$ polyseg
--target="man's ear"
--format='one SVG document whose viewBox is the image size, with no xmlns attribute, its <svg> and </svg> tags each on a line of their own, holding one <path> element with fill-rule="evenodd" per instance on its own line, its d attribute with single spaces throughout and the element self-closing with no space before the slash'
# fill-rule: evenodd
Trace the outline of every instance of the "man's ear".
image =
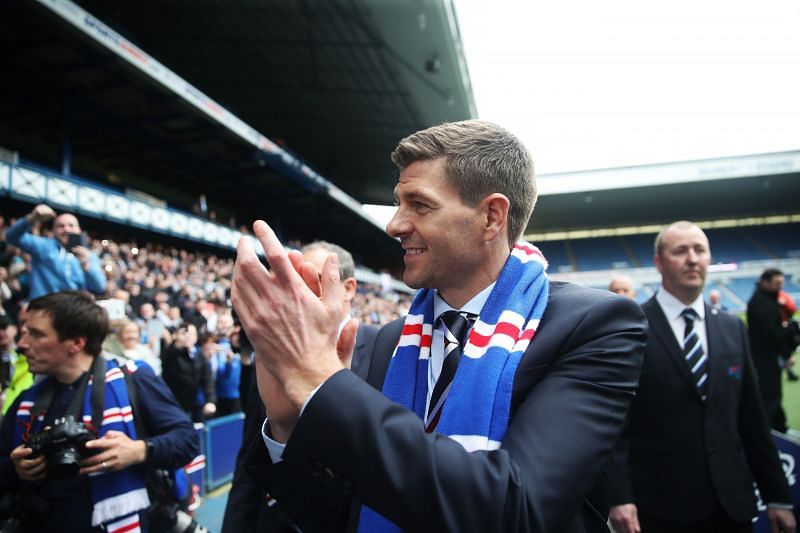
<svg viewBox="0 0 800 533">
<path fill-rule="evenodd" d="M 344 280 L 343 284 L 345 289 L 344 301 L 350 302 L 354 297 L 356 292 L 357 284 L 357 280 L 353 277 L 349 277 Z"/>
<path fill-rule="evenodd" d="M 86 346 L 86 337 L 79 337 L 77 338 L 67 340 L 68 344 L 68 352 L 70 356 L 74 355 L 84 350 Z"/>
<path fill-rule="evenodd" d="M 485 217 L 485 240 L 489 241 L 495 239 L 500 234 L 504 234 L 505 241 L 507 238 L 506 232 L 507 224 L 507 220 L 510 203 L 507 197 L 500 193 L 493 193 L 482 200 L 481 204 L 483 208 Z"/>
<path fill-rule="evenodd" d="M 659 273 L 663 274 L 661 259 L 660 255 L 656 254 L 653 258 L 654 263 Z"/>
</svg>

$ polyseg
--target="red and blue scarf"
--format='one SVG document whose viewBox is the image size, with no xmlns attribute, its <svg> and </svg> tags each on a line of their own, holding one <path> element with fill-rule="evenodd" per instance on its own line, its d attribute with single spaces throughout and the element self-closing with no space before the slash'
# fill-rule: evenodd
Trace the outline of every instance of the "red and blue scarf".
<svg viewBox="0 0 800 533">
<path fill-rule="evenodd" d="M 514 247 L 470 333 L 450 388 L 436 431 L 458 441 L 468 452 L 498 449 L 508 427 L 514 376 L 521 359 L 533 338 L 546 309 L 549 292 L 548 278 L 546 274 L 547 260 L 534 245 L 520 241 Z M 434 320 L 434 289 L 422 289 L 417 293 L 405 322 L 402 333 L 389 366 L 383 387 L 383 395 L 413 411 L 424 421 L 428 392 L 428 369 Z M 358 532 L 400 531 L 398 527 L 375 511 L 365 506 L 362 510 Z"/>
</svg>

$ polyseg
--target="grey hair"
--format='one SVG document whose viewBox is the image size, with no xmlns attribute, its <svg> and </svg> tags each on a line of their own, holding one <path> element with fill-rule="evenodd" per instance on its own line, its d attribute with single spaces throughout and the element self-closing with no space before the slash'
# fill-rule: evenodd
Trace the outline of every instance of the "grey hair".
<svg viewBox="0 0 800 533">
<path fill-rule="evenodd" d="M 319 249 L 336 254 L 338 258 L 340 279 L 344 280 L 351 277 L 355 277 L 355 265 L 352 255 L 345 249 L 335 244 L 320 240 L 307 244 L 301 248 L 301 252 L 304 253 Z"/>
</svg>

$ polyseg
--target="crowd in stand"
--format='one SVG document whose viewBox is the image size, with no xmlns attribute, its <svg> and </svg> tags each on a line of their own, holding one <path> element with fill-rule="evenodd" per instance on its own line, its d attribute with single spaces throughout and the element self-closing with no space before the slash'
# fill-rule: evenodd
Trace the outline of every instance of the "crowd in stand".
<svg viewBox="0 0 800 533">
<path fill-rule="evenodd" d="M 86 279 L 91 279 L 93 268 L 106 280 L 105 288 L 96 292 L 97 300 L 107 300 L 113 329 L 103 346 L 105 357 L 143 360 L 165 379 L 183 408 L 196 421 L 241 410 L 251 376 L 252 351 L 235 317 L 230 302 L 230 290 L 234 259 L 153 243 L 120 242 L 100 238 L 86 241 Z M 4 233 L 14 225 L 0 216 L 0 286 L 1 314 L 6 316 L 11 342 L 18 333 L 16 324 L 25 321 L 25 304 L 32 296 L 32 290 L 44 292 L 41 272 L 48 266 L 34 254 L 10 243 Z M 406 313 L 410 304 L 410 296 L 384 290 L 378 285 L 361 284 L 353 302 L 353 314 L 367 324 L 382 325 Z M 40 224 L 33 216 L 26 235 L 56 237 L 56 224 Z M 3 367 L 13 367 L 11 350 L 4 350 Z M 4 392 L 10 385 L 9 371 L 2 376 Z M 5 398 L 5 404 L 10 405 L 12 398 Z"/>
</svg>

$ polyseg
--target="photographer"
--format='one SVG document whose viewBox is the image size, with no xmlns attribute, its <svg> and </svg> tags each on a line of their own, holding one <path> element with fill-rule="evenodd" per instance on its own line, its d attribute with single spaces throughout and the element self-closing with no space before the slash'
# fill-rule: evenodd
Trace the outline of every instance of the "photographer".
<svg viewBox="0 0 800 533">
<path fill-rule="evenodd" d="M 141 516 L 150 503 L 145 483 L 148 469 L 175 469 L 189 462 L 198 452 L 199 444 L 192 426 L 161 379 L 155 376 L 149 366 L 130 363 L 124 368 L 98 357 L 109 326 L 106 313 L 85 293 L 61 291 L 30 301 L 27 321 L 19 345 L 25 353 L 31 371 L 48 377 L 16 398 L 0 428 L 0 493 L 18 493 L 20 502 L 15 511 L 21 517 L 24 531 L 86 532 L 91 531 L 146 531 L 146 519 Z M 135 401 L 130 399 L 128 383 L 134 383 Z M 147 435 L 145 439 L 137 438 L 137 427 Z"/>
<path fill-rule="evenodd" d="M 82 234 L 78 220 L 74 215 L 67 213 L 57 216 L 54 210 L 45 204 L 39 204 L 27 215 L 19 220 L 6 231 L 6 240 L 11 244 L 17 246 L 32 256 L 29 300 L 47 294 L 63 290 L 87 290 L 97 294 L 104 293 L 106 281 L 98 256 L 90 250 L 87 238 Z M 53 238 L 32 235 L 30 231 L 35 223 L 43 223 L 53 220 Z"/>
</svg>

